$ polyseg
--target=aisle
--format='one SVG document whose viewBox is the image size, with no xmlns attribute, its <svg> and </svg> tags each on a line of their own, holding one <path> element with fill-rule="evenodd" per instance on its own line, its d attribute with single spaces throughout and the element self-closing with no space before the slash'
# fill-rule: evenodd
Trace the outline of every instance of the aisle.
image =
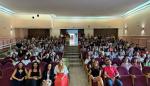
<svg viewBox="0 0 150 86">
<path fill-rule="evenodd" d="M 84 70 L 82 66 L 77 67 L 79 66 L 73 66 L 75 67 L 71 67 L 70 70 L 70 85 L 68 86 L 88 86 L 88 82 L 87 77 Z"/>
<path fill-rule="evenodd" d="M 70 74 L 69 72 L 70 82 L 69 86 L 88 86 L 88 83 L 87 76 L 84 69 L 80 58 L 79 57 L 79 51 L 77 46 L 75 47 L 73 47 L 69 46 L 65 48 L 64 58 L 63 58 L 65 63 L 68 67 Z"/>
</svg>

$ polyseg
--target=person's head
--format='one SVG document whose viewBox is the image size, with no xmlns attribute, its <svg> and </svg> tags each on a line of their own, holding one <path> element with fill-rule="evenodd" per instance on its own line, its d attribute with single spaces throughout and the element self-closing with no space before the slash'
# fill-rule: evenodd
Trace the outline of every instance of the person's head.
<svg viewBox="0 0 150 86">
<path fill-rule="evenodd" d="M 139 56 L 141 54 L 138 52 L 136 52 L 136 56 Z"/>
<path fill-rule="evenodd" d="M 123 63 L 128 63 L 129 61 L 128 57 L 125 57 L 122 59 Z"/>
<path fill-rule="evenodd" d="M 137 58 L 133 58 L 132 60 L 132 64 L 134 64 L 138 63 L 138 59 Z"/>
<path fill-rule="evenodd" d="M 23 64 L 24 63 L 20 62 L 18 64 L 18 69 L 24 69 Z"/>
<path fill-rule="evenodd" d="M 59 61 L 59 65 L 61 65 L 62 66 L 63 64 L 63 60 L 62 59 Z"/>
<path fill-rule="evenodd" d="M 27 56 L 26 54 L 24 57 L 24 60 L 28 60 L 29 58 L 28 54 Z"/>
<path fill-rule="evenodd" d="M 51 70 L 52 66 L 53 65 L 49 64 L 47 66 L 47 70 Z"/>
<path fill-rule="evenodd" d="M 112 63 L 110 59 L 106 59 L 105 61 L 106 65 L 110 66 Z"/>
<path fill-rule="evenodd" d="M 94 62 L 94 67 L 98 67 L 99 65 L 99 63 L 96 59 Z"/>
<path fill-rule="evenodd" d="M 93 58 L 91 58 L 91 62 L 94 62 L 96 60 Z"/>
<path fill-rule="evenodd" d="M 50 71 L 52 69 L 52 65 L 49 63 L 50 64 L 46 64 L 45 69 L 45 71 Z"/>
<path fill-rule="evenodd" d="M 32 69 L 39 69 L 39 63 L 37 62 L 33 62 L 32 65 Z"/>
<path fill-rule="evenodd" d="M 144 63 L 146 63 L 150 62 L 150 58 L 146 57 L 144 60 Z"/>
</svg>

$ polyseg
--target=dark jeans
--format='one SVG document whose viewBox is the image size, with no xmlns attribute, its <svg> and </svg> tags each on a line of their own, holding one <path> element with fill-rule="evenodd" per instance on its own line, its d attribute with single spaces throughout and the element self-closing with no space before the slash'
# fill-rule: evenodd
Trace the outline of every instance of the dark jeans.
<svg viewBox="0 0 150 86">
<path fill-rule="evenodd" d="M 11 80 L 11 86 L 25 86 L 24 83 L 24 81 Z"/>
<path fill-rule="evenodd" d="M 114 83 L 112 79 L 106 79 L 106 83 L 107 85 L 105 86 L 114 86 L 112 85 L 119 86 L 123 86 L 123 84 L 121 80 L 117 79 L 115 79 Z"/>
<path fill-rule="evenodd" d="M 32 79 L 28 80 L 28 82 L 26 86 L 40 86 L 41 85 L 40 80 L 35 80 Z"/>
</svg>

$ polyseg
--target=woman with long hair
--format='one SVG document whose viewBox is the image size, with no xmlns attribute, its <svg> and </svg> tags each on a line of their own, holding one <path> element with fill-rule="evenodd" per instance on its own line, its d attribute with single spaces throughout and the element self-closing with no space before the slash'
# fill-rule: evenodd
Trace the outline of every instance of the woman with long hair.
<svg viewBox="0 0 150 86">
<path fill-rule="evenodd" d="M 24 83 L 25 85 L 25 80 L 27 77 L 27 71 L 24 67 L 22 62 L 19 62 L 17 67 L 14 71 L 10 79 L 11 81 L 12 79 L 12 86 L 25 86 Z"/>
<path fill-rule="evenodd" d="M 150 58 L 146 57 L 144 60 L 143 65 L 145 66 L 149 66 L 150 68 Z"/>
<path fill-rule="evenodd" d="M 32 86 L 40 86 L 40 81 L 42 77 L 40 68 L 39 67 L 39 63 L 37 62 L 33 62 L 32 65 L 32 67 L 29 71 L 28 77 L 29 79 L 29 85 Z"/>
<path fill-rule="evenodd" d="M 54 86 L 54 72 L 51 64 L 47 64 L 45 67 L 42 78 L 43 82 L 42 80 L 42 86 Z"/>
<path fill-rule="evenodd" d="M 64 64 L 62 60 L 60 60 L 58 66 L 57 64 L 54 70 L 55 76 L 55 81 L 54 82 L 55 86 L 69 86 L 68 83 L 68 73 L 69 73 L 67 68 Z"/>
<path fill-rule="evenodd" d="M 102 70 L 101 69 L 99 65 L 99 62 L 98 61 L 94 61 L 94 64 L 92 68 L 91 67 L 89 74 L 90 72 L 90 77 L 89 77 L 91 81 L 92 82 L 98 82 L 98 86 L 104 86 L 103 81 L 101 77 Z M 91 84 L 92 84 L 93 83 L 91 83 Z"/>
<path fill-rule="evenodd" d="M 127 69 L 128 71 L 132 65 L 129 61 L 128 57 L 124 57 L 122 60 L 122 62 L 121 66 Z"/>
</svg>

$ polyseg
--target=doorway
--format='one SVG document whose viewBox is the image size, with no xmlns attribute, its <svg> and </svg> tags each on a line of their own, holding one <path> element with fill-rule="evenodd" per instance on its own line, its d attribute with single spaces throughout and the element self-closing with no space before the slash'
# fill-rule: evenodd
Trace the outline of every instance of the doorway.
<svg viewBox="0 0 150 86">
<path fill-rule="evenodd" d="M 84 29 L 62 29 L 61 28 L 60 33 L 64 38 L 65 36 L 66 41 L 69 46 L 78 46 L 78 41 L 79 39 L 77 38 L 85 36 L 84 35 Z"/>
<path fill-rule="evenodd" d="M 74 29 L 68 29 L 67 32 L 69 36 L 69 46 L 78 46 L 78 29 L 76 30 L 77 29 L 72 30 Z"/>
</svg>

